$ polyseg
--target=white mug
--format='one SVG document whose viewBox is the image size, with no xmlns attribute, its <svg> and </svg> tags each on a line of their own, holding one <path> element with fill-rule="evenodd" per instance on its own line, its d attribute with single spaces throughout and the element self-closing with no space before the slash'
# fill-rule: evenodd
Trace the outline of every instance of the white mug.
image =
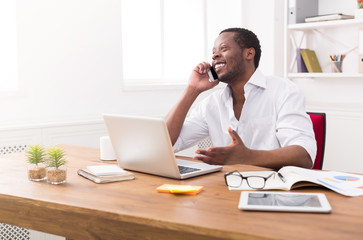
<svg viewBox="0 0 363 240">
<path fill-rule="evenodd" d="M 109 136 L 104 136 L 100 137 L 100 159 L 103 160 L 116 160 L 116 156 L 111 143 Z"/>
</svg>

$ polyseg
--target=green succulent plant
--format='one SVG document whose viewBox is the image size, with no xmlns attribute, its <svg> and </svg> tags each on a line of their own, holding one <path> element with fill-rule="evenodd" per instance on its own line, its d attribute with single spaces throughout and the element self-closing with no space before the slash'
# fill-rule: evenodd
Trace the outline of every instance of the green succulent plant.
<svg viewBox="0 0 363 240">
<path fill-rule="evenodd" d="M 53 167 L 58 168 L 61 166 L 66 164 L 67 163 L 65 159 L 65 154 L 64 150 L 60 147 L 56 146 L 49 148 L 47 155 L 47 158 L 46 162 L 48 167 Z"/>
<path fill-rule="evenodd" d="M 27 161 L 32 164 L 38 165 L 39 163 L 43 163 L 45 160 L 45 151 L 44 147 L 38 144 L 34 144 L 36 145 L 30 145 L 28 146 L 28 150 L 26 151 Z"/>
</svg>

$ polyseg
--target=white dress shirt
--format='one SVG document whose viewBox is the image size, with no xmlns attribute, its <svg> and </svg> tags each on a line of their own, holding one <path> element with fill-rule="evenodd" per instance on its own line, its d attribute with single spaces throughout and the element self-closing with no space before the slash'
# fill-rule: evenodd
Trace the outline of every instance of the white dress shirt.
<svg viewBox="0 0 363 240">
<path fill-rule="evenodd" d="M 190 115 L 186 118 L 179 137 L 173 147 L 175 152 L 194 146 L 205 137 L 209 136 L 214 146 L 228 146 L 232 141 L 231 137 L 228 132 L 229 126 L 236 131 L 246 146 L 251 149 L 262 150 L 271 150 L 292 145 L 298 145 L 304 148 L 309 154 L 313 163 L 315 159 L 317 148 L 311 121 L 305 110 L 305 100 L 302 92 L 297 85 L 287 79 L 270 76 L 265 76 L 258 70 L 256 70 L 244 87 L 245 95 L 245 101 L 239 121 L 235 116 L 233 108 L 233 101 L 230 88 L 227 86 L 225 89 L 215 92 L 202 101 L 198 106 L 191 111 Z"/>
</svg>

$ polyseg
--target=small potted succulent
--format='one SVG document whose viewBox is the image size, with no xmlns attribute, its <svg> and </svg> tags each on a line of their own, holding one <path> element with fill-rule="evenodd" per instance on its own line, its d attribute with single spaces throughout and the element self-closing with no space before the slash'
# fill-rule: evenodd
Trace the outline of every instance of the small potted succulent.
<svg viewBox="0 0 363 240">
<path fill-rule="evenodd" d="M 34 181 L 41 181 L 46 179 L 46 170 L 44 162 L 45 160 L 45 151 L 44 147 L 38 144 L 34 144 L 36 145 L 29 145 L 27 150 L 26 153 L 27 160 L 29 164 L 28 167 L 28 176 L 29 180 Z"/>
<path fill-rule="evenodd" d="M 47 182 L 53 184 L 61 184 L 66 182 L 67 169 L 65 165 L 67 163 L 65 159 L 65 153 L 64 151 L 61 147 L 55 146 L 53 147 L 52 147 L 48 150 L 46 163 L 47 165 Z"/>
</svg>

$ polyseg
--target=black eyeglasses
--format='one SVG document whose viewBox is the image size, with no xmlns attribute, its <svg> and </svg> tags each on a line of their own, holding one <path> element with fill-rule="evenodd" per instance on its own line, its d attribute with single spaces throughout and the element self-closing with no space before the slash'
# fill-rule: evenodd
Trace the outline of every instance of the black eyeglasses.
<svg viewBox="0 0 363 240">
<path fill-rule="evenodd" d="M 248 176 L 246 177 L 242 175 L 239 171 L 236 170 L 232 172 L 225 173 L 224 178 L 225 178 L 225 182 L 227 186 L 236 188 L 240 187 L 244 179 L 246 180 L 249 187 L 253 189 L 263 189 L 265 186 L 266 181 L 275 173 L 272 173 L 266 177 L 260 176 Z"/>
</svg>

